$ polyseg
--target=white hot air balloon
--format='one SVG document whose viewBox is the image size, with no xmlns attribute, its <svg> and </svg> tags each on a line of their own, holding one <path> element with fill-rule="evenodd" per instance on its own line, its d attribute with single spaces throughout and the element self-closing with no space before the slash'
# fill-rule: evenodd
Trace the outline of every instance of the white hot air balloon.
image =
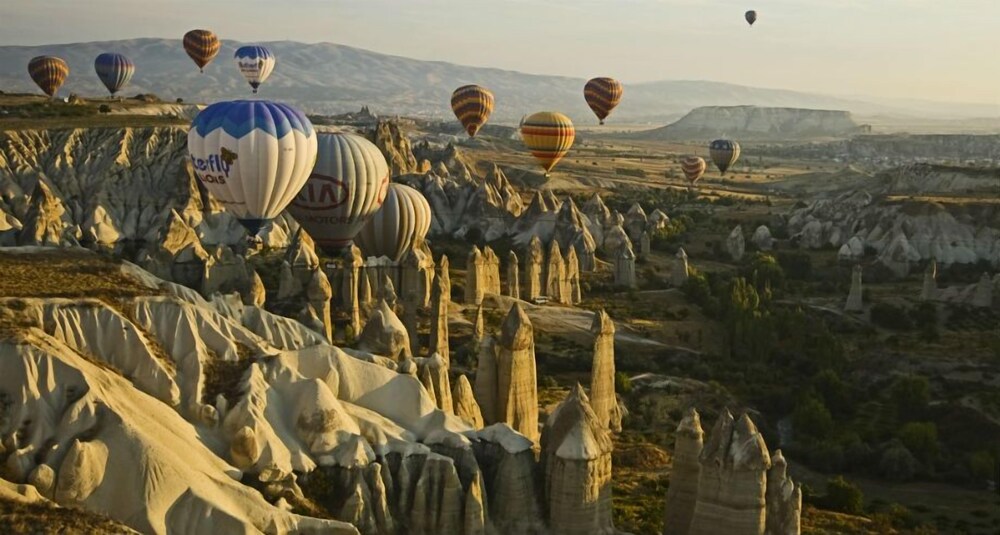
<svg viewBox="0 0 1000 535">
<path fill-rule="evenodd" d="M 301 111 L 284 104 L 265 101 L 232 101 L 217 103 L 207 107 L 196 116 L 188 135 L 188 149 L 195 173 L 211 194 L 255 236 L 285 209 L 306 182 L 317 159 L 317 137 L 311 123 Z"/>
<path fill-rule="evenodd" d="M 382 207 L 361 230 L 355 238 L 355 242 L 366 256 L 385 256 L 394 261 L 401 261 L 410 250 L 420 246 L 429 230 L 431 222 L 431 212 L 430 205 L 421 193 L 410 187 L 397 183 L 390 183 L 387 195 Z"/>
<path fill-rule="evenodd" d="M 265 47 L 257 45 L 248 45 L 240 47 L 235 53 L 234 58 L 241 73 L 253 89 L 253 93 L 257 93 L 260 85 L 269 77 L 275 66 L 276 62 L 276 58 L 272 52 Z"/>
<path fill-rule="evenodd" d="M 390 170 L 384 156 L 377 146 L 359 135 L 347 133 L 324 133 L 318 135 L 318 156 L 315 168 L 305 185 L 289 206 L 289 211 L 321 248 L 333 255 L 348 246 L 371 216 L 379 210 L 388 194 Z"/>
</svg>

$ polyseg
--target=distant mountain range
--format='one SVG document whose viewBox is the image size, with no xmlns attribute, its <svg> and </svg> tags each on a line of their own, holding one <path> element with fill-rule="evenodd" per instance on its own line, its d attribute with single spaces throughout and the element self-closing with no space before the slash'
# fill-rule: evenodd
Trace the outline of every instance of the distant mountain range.
<svg viewBox="0 0 1000 535">
<path fill-rule="evenodd" d="M 582 124 L 597 123 L 581 97 L 584 80 L 568 77 L 534 75 L 497 69 L 464 66 L 441 62 L 416 60 L 327 43 L 312 44 L 282 41 L 265 43 L 278 57 L 276 70 L 262 88 L 260 97 L 292 102 L 312 113 L 331 114 L 357 110 L 363 105 L 371 106 L 374 112 L 384 115 L 396 114 L 432 118 L 450 118 L 449 100 L 451 91 L 461 84 L 476 83 L 489 87 L 496 96 L 495 121 L 516 122 L 525 114 L 546 109 L 563 111 Z M 226 40 L 217 59 L 201 74 L 184 52 L 179 39 L 138 39 L 130 40 L 37 46 L 0 46 L 0 91 L 15 92 L 37 91 L 26 71 L 28 59 L 46 53 L 66 59 L 72 74 L 60 94 L 100 95 L 105 93 L 93 70 L 93 60 L 100 52 L 113 51 L 128 55 L 136 65 L 136 75 L 124 94 L 153 93 L 166 100 L 204 101 L 249 97 L 250 90 L 237 71 L 232 59 L 235 50 L 241 43 Z M 1000 115 L 996 105 L 931 103 L 903 99 L 897 100 L 843 98 L 785 90 L 756 88 L 708 81 L 664 81 L 626 85 L 624 100 L 609 122 L 665 124 L 700 106 L 752 105 L 775 107 L 847 110 L 857 115 L 898 115 L 929 118 L 991 117 Z"/>
</svg>

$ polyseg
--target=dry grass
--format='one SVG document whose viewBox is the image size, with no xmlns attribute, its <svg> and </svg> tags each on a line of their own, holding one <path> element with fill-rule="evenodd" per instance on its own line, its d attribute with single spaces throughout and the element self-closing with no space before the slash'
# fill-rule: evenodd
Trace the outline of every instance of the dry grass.
<svg viewBox="0 0 1000 535">
<path fill-rule="evenodd" d="M 137 532 L 120 523 L 94 513 L 79 509 L 56 507 L 44 504 L 28 504 L 0 499 L 0 533 L 11 534 L 63 534 L 67 535 L 86 534 L 133 534 Z"/>
<path fill-rule="evenodd" d="M 0 297 L 67 298 L 94 298 L 108 301 L 146 295 L 157 295 L 159 291 L 145 286 L 141 282 L 122 273 L 118 261 L 98 255 L 76 251 L 54 249 L 50 251 L 30 254 L 14 254 L 0 252 Z"/>
</svg>

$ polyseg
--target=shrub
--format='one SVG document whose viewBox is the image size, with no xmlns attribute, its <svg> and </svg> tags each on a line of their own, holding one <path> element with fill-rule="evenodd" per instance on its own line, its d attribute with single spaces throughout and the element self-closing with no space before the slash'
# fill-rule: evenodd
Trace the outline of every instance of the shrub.
<svg viewBox="0 0 1000 535">
<path fill-rule="evenodd" d="M 813 397 L 809 397 L 797 406 L 793 414 L 793 421 L 794 431 L 808 437 L 821 440 L 827 438 L 833 430 L 834 424 L 831 414 L 823 402 Z"/>
<path fill-rule="evenodd" d="M 863 513 L 864 503 L 864 497 L 861 489 L 841 476 L 827 480 L 825 504 L 829 509 L 850 514 L 857 515 Z"/>
<path fill-rule="evenodd" d="M 937 428 L 935 424 L 931 422 L 912 422 L 904 425 L 897 434 L 898 438 L 914 456 L 927 465 L 932 465 L 937 458 L 940 451 Z"/>
<path fill-rule="evenodd" d="M 98 109 L 99 113 L 106 114 L 110 113 L 111 109 L 110 105 L 106 104 L 101 104 Z"/>
<path fill-rule="evenodd" d="M 890 397 L 896 409 L 897 414 L 901 421 L 913 421 L 925 413 L 930 400 L 930 387 L 928 379 L 922 376 L 905 376 L 897 379 L 890 389 Z"/>
<path fill-rule="evenodd" d="M 874 324 L 887 329 L 902 331 L 911 330 L 913 327 L 913 323 L 905 310 L 897 306 L 885 303 L 877 303 L 871 309 L 871 319 Z"/>
<path fill-rule="evenodd" d="M 918 467 L 918 463 L 916 459 L 908 449 L 899 441 L 895 440 L 886 448 L 881 457 L 879 463 L 879 471 L 885 477 L 893 481 L 904 482 L 912 479 L 916 472 Z"/>
<path fill-rule="evenodd" d="M 627 394 L 631 392 L 633 388 L 631 381 L 628 375 L 623 372 L 616 372 L 615 377 L 615 392 L 622 394 Z"/>
<path fill-rule="evenodd" d="M 777 258 L 778 262 L 783 269 L 788 278 L 796 280 L 811 280 L 813 267 L 811 258 L 807 253 L 794 251 L 778 252 Z"/>
</svg>

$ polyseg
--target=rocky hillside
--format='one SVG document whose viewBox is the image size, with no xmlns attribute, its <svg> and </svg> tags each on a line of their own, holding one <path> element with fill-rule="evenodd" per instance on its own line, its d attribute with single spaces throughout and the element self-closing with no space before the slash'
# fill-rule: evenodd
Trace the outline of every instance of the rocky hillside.
<svg viewBox="0 0 1000 535">
<path fill-rule="evenodd" d="M 757 147 L 755 153 L 763 156 L 817 159 L 835 159 L 848 162 L 863 162 L 886 166 L 900 165 L 915 162 L 952 164 L 970 162 L 982 165 L 997 165 L 1000 161 L 1000 135 L 931 134 L 925 135 L 868 135 L 856 136 L 848 140 L 800 145 Z"/>
<path fill-rule="evenodd" d="M 310 44 L 288 41 L 264 43 L 278 56 L 277 68 L 263 87 L 262 96 L 300 104 L 313 113 L 345 113 L 370 104 L 375 112 L 451 119 L 449 95 L 456 86 L 475 82 L 491 88 L 498 97 L 494 121 L 517 122 L 524 114 L 543 109 L 560 109 L 582 124 L 597 124 L 582 97 L 583 79 L 540 75 L 403 58 L 329 43 Z M 188 100 L 210 101 L 248 96 L 249 89 L 230 60 L 239 42 L 225 40 L 217 60 L 201 75 L 184 53 L 179 39 L 138 39 L 122 41 L 81 43 L 25 47 L 0 47 L 0 91 L 36 91 L 24 68 L 30 58 L 47 53 L 67 59 L 72 72 L 61 94 L 106 95 L 93 71 L 93 57 L 110 49 L 128 56 L 136 63 L 136 74 L 125 94 L 154 93 L 170 102 L 179 97 Z M 626 85 L 626 98 L 612 116 L 611 122 L 650 122 L 665 123 L 698 106 L 751 105 L 840 109 L 866 114 L 909 112 L 923 116 L 950 109 L 946 104 L 926 106 L 879 104 L 813 94 L 702 81 L 665 81 Z M 972 113 L 983 117 L 996 110 L 986 109 Z M 953 109 L 968 116 L 970 110 Z"/>
<path fill-rule="evenodd" d="M 741 140 L 798 140 L 814 138 L 828 138 L 845 137 L 864 132 L 865 128 L 854 122 L 848 111 L 748 106 L 709 106 L 696 108 L 677 121 L 664 127 L 635 134 L 637 138 L 653 140 L 707 140 L 719 137 L 729 137 Z"/>
</svg>

